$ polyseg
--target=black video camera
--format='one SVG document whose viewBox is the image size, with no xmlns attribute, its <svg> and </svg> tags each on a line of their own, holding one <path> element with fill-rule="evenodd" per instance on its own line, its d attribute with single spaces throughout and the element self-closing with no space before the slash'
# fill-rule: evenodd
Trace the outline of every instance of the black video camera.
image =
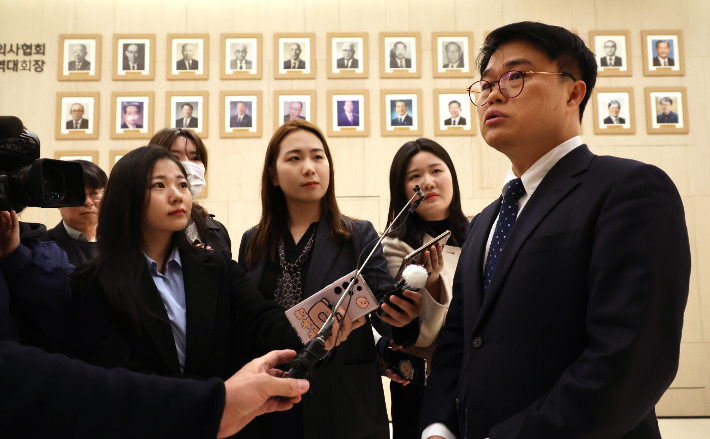
<svg viewBox="0 0 710 439">
<path fill-rule="evenodd" d="M 82 167 L 79 163 L 45 159 L 39 159 L 40 151 L 40 141 L 36 134 L 24 128 L 19 118 L 12 116 L 0 116 L 0 211 L 19 210 L 25 206 L 42 207 L 67 207 L 84 205 L 85 199 L 85 190 Z"/>
</svg>

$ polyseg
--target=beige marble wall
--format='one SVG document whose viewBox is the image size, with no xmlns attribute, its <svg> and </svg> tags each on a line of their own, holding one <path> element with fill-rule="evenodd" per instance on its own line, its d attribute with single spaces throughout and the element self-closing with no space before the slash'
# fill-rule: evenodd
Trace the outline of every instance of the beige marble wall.
<svg viewBox="0 0 710 439">
<path fill-rule="evenodd" d="M 634 88 L 637 134 L 632 136 L 594 136 L 590 114 L 584 117 L 583 138 L 594 152 L 632 158 L 658 165 L 672 177 L 681 192 L 686 208 L 693 255 L 693 268 L 678 378 L 658 405 L 659 415 L 710 416 L 710 391 L 707 377 L 710 370 L 710 221 L 710 115 L 707 102 L 710 97 L 710 29 L 707 25 L 710 3 L 706 0 L 532 0 L 528 1 L 464 0 L 261 0 L 23 0 L 0 0 L 0 43 L 46 42 L 47 48 L 45 73 L 0 73 L 0 114 L 18 115 L 42 140 L 43 156 L 52 158 L 55 150 L 99 150 L 99 165 L 108 170 L 109 150 L 130 149 L 146 144 L 138 140 L 111 140 L 109 135 L 110 95 L 112 91 L 155 91 L 156 128 L 163 126 L 166 91 L 208 91 L 210 95 L 208 148 L 210 152 L 209 197 L 202 203 L 228 227 L 236 250 L 242 233 L 259 220 L 259 174 L 269 134 L 273 131 L 273 90 L 317 89 L 318 125 L 326 125 L 326 90 L 331 89 L 369 89 L 371 134 L 370 138 L 329 138 L 337 174 L 336 192 L 345 213 L 372 221 L 381 231 L 388 206 L 388 170 L 393 155 L 406 138 L 380 137 L 379 89 L 412 87 L 423 90 L 424 136 L 437 139 L 450 152 L 458 169 L 465 213 L 473 215 L 495 198 L 508 167 L 507 158 L 486 146 L 480 136 L 435 138 L 431 110 L 433 88 L 464 88 L 474 80 L 432 79 L 431 33 L 443 31 L 473 31 L 477 47 L 486 32 L 506 23 L 524 20 L 542 21 L 576 30 L 585 40 L 589 30 L 630 30 L 634 76 L 625 78 L 599 78 L 597 86 Z M 267 100 L 263 138 L 242 140 L 218 138 L 219 90 L 262 90 Z M 99 141 L 59 141 L 54 139 L 56 92 L 93 91 L 101 92 Z M 57 82 L 57 35 L 64 33 L 102 33 L 102 80 L 98 82 Z M 644 86 L 687 86 L 691 129 L 688 135 L 646 135 Z M 220 34 L 235 32 L 263 32 L 264 78 L 260 81 L 222 81 L 218 75 Z M 113 33 L 156 33 L 156 80 L 151 82 L 116 82 L 111 80 Z M 165 79 L 166 33 L 210 33 L 210 79 L 206 81 L 169 81 Z M 641 29 L 683 29 L 686 47 L 687 74 L 683 77 L 643 77 L 641 55 Z M 326 32 L 369 32 L 370 78 L 355 80 L 330 80 L 326 79 Z M 316 32 L 316 80 L 273 80 L 273 34 L 277 32 Z M 379 79 L 379 31 L 417 31 L 422 33 L 422 79 Z M 38 221 L 53 226 L 60 218 L 54 210 L 28 209 L 23 215 L 25 221 Z"/>
</svg>

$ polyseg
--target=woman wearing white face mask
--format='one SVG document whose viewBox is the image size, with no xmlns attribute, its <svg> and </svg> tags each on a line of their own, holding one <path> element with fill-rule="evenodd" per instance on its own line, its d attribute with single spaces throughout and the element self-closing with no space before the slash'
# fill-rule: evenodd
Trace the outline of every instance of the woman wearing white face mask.
<svg viewBox="0 0 710 439">
<path fill-rule="evenodd" d="M 186 170 L 189 187 L 194 200 L 205 185 L 205 176 L 208 159 L 207 150 L 202 140 L 194 131 L 177 128 L 166 128 L 157 132 L 150 141 L 150 144 L 160 146 L 172 152 L 181 162 Z M 198 244 L 203 244 L 216 251 L 225 250 L 231 251 L 231 241 L 228 233 L 224 225 L 214 219 L 201 205 L 194 201 L 191 216 L 191 220 L 186 230 L 189 241 Z"/>
</svg>

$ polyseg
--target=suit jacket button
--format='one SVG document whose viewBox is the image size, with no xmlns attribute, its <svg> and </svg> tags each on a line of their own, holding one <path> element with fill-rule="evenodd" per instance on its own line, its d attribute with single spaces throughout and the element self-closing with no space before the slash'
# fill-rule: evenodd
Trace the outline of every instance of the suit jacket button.
<svg viewBox="0 0 710 439">
<path fill-rule="evenodd" d="M 477 349 L 481 347 L 483 343 L 483 341 L 481 337 L 476 337 L 472 342 L 473 347 Z"/>
<path fill-rule="evenodd" d="M 455 406 L 458 411 L 459 408 L 459 400 L 457 397 L 455 400 Z"/>
</svg>

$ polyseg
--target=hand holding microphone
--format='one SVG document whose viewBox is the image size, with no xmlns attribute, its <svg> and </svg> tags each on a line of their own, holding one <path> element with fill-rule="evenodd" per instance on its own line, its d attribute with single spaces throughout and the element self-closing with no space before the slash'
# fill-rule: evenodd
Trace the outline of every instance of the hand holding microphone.
<svg viewBox="0 0 710 439">
<path fill-rule="evenodd" d="M 402 279 L 392 291 L 388 292 L 380 302 L 380 307 L 376 312 L 379 317 L 384 321 L 394 326 L 402 327 L 413 320 L 418 315 L 422 299 L 418 291 L 425 286 L 428 276 L 426 269 L 418 265 L 409 265 L 404 271 L 402 275 Z"/>
</svg>

